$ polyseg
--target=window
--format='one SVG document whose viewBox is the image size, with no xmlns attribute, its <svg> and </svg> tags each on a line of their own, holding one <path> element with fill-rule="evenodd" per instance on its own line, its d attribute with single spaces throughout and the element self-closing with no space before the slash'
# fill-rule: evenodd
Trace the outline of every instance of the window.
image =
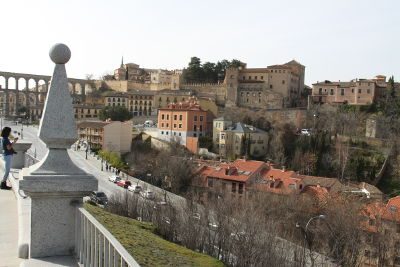
<svg viewBox="0 0 400 267">
<path fill-rule="evenodd" d="M 197 115 L 194 116 L 194 121 L 197 121 Z"/>
<path fill-rule="evenodd" d="M 249 80 L 251 80 L 251 76 L 249 76 Z"/>
<path fill-rule="evenodd" d="M 255 76 L 255 80 L 257 80 L 258 76 Z"/>
<path fill-rule="evenodd" d="M 367 94 L 370 94 L 370 89 L 367 89 Z"/>
<path fill-rule="evenodd" d="M 176 136 L 176 132 L 174 132 L 174 136 Z"/>
<path fill-rule="evenodd" d="M 182 120 L 183 119 L 183 115 L 179 115 L 179 120 Z"/>
<path fill-rule="evenodd" d="M 167 130 L 166 135 L 169 135 L 169 132 Z"/>
<path fill-rule="evenodd" d="M 263 80 L 263 76 L 259 77 L 262 79 L 260 80 Z"/>
<path fill-rule="evenodd" d="M 193 130 L 196 131 L 197 131 L 197 125 L 194 125 Z"/>
<path fill-rule="evenodd" d="M 362 91 L 361 89 L 358 89 L 358 92 L 359 94 L 363 92 Z"/>
<path fill-rule="evenodd" d="M 182 128 L 182 124 L 179 124 L 179 128 Z"/>
<path fill-rule="evenodd" d="M 241 77 L 244 79 L 242 80 L 245 80 L 245 76 Z"/>
<path fill-rule="evenodd" d="M 199 126 L 199 131 L 200 131 L 204 130 L 202 129 L 202 125 Z"/>
<path fill-rule="evenodd" d="M 242 183 L 239 183 L 238 193 L 241 194 L 243 194 L 243 189 L 244 187 Z"/>
<path fill-rule="evenodd" d="M 164 127 L 164 123 L 161 123 L 161 127 Z"/>
<path fill-rule="evenodd" d="M 201 116 L 199 117 L 200 121 L 203 121 L 203 116 Z"/>
<path fill-rule="evenodd" d="M 179 131 L 178 135 L 181 136 L 181 133 Z"/>
<path fill-rule="evenodd" d="M 285 80 L 282 80 L 282 84 L 285 84 Z"/>
<path fill-rule="evenodd" d="M 166 127 L 169 127 L 169 123 L 168 124 L 167 122 Z"/>
<path fill-rule="evenodd" d="M 273 85 L 270 85 L 270 89 L 274 88 L 273 87 Z"/>
<path fill-rule="evenodd" d="M 231 189 L 232 193 L 236 193 L 236 183 L 234 182 L 232 182 L 232 188 Z"/>
<path fill-rule="evenodd" d="M 344 89 L 342 87 L 341 92 L 342 97 L 344 94 Z"/>
<path fill-rule="evenodd" d="M 354 88 L 353 89 L 352 87 L 351 92 L 354 93 Z"/>
<path fill-rule="evenodd" d="M 330 94 L 333 95 L 334 95 L 334 89 L 330 89 Z"/>
<path fill-rule="evenodd" d="M 177 120 L 177 115 L 174 115 L 174 120 Z"/>
<path fill-rule="evenodd" d="M 167 113 L 166 119 L 169 120 L 169 115 Z"/>
<path fill-rule="evenodd" d="M 161 134 L 164 135 L 164 131 L 161 131 Z"/>
<path fill-rule="evenodd" d="M 172 126 L 175 128 L 177 128 L 177 125 L 175 124 Z"/>
<path fill-rule="evenodd" d="M 197 137 L 197 134 L 195 133 L 194 132 L 193 137 Z"/>
</svg>

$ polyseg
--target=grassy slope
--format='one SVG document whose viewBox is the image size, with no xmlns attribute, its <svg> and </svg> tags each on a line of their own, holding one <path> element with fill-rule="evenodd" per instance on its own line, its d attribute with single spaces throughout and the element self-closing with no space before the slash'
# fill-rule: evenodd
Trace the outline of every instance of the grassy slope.
<svg viewBox="0 0 400 267">
<path fill-rule="evenodd" d="M 113 234 L 141 266 L 219 266 L 224 266 L 221 262 L 207 255 L 195 252 L 186 248 L 165 240 L 153 233 L 155 228 L 152 224 L 140 222 L 133 219 L 115 215 L 105 211 L 98 207 L 90 205 L 85 205 L 86 209 Z"/>
</svg>

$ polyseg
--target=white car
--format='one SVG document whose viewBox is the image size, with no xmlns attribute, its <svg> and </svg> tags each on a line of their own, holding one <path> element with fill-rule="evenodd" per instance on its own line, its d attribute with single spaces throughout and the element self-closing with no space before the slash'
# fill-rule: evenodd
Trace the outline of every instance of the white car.
<svg viewBox="0 0 400 267">
<path fill-rule="evenodd" d="M 150 199 L 154 199 L 155 197 L 155 195 L 153 191 L 147 190 L 144 192 L 143 192 L 142 196 L 145 198 Z"/>
<path fill-rule="evenodd" d="M 138 185 L 132 185 L 128 187 L 128 190 L 135 193 L 140 193 L 142 191 L 142 187 Z"/>
<path fill-rule="evenodd" d="M 116 175 L 112 175 L 110 176 L 109 177 L 109 181 L 115 183 L 116 183 L 122 179 L 118 176 Z"/>
<path fill-rule="evenodd" d="M 301 134 L 303 135 L 310 136 L 311 134 L 311 130 L 309 129 L 301 129 Z"/>
</svg>

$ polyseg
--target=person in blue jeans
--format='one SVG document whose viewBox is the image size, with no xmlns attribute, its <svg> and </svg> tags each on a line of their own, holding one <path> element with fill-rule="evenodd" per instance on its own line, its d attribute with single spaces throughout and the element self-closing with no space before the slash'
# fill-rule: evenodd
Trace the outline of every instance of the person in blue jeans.
<svg viewBox="0 0 400 267">
<path fill-rule="evenodd" d="M 3 178 L 1 182 L 1 189 L 5 189 L 8 190 L 12 188 L 8 186 L 7 185 L 7 181 L 9 174 L 11 166 L 12 157 L 15 152 L 13 148 L 13 144 L 17 142 L 18 138 L 15 138 L 13 142 L 11 143 L 9 139 L 9 136 L 11 132 L 11 128 L 9 127 L 4 127 L 1 132 L 3 151 L 3 156 L 5 164 L 5 172 Z"/>
</svg>

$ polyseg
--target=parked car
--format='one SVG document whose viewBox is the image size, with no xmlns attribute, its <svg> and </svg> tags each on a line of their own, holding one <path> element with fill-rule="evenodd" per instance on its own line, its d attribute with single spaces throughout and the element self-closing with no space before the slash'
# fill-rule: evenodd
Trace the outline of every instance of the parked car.
<svg viewBox="0 0 400 267">
<path fill-rule="evenodd" d="M 303 135 L 310 136 L 311 134 L 311 130 L 309 129 L 301 129 L 301 134 Z"/>
<path fill-rule="evenodd" d="M 142 187 L 139 185 L 130 185 L 132 186 L 128 186 L 128 190 L 135 193 L 140 193 L 142 191 Z"/>
<path fill-rule="evenodd" d="M 126 180 L 120 180 L 116 182 L 117 185 L 126 189 L 128 189 L 128 187 L 132 185 L 131 182 L 132 181 Z"/>
<path fill-rule="evenodd" d="M 105 193 L 104 192 L 96 191 L 92 191 L 90 195 L 90 200 L 95 203 L 98 204 L 103 205 L 107 205 L 108 201 L 108 199 Z"/>
<path fill-rule="evenodd" d="M 112 175 L 110 176 L 109 177 L 109 181 L 116 183 L 122 179 L 118 176 L 116 175 Z"/>
<path fill-rule="evenodd" d="M 143 192 L 142 196 L 145 198 L 150 199 L 154 199 L 155 197 L 155 195 L 153 191 L 147 190 L 144 192 Z"/>
<path fill-rule="evenodd" d="M 153 127 L 154 126 L 154 122 L 151 120 L 146 120 L 144 123 L 144 127 Z"/>
</svg>

